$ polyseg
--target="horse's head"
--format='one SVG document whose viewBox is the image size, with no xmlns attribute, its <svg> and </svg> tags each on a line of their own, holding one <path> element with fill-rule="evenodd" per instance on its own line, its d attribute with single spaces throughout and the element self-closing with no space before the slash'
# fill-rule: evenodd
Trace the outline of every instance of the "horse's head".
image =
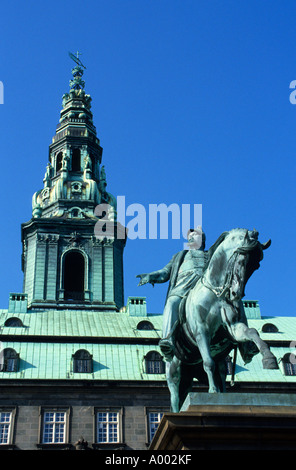
<svg viewBox="0 0 296 470">
<path fill-rule="evenodd" d="M 251 231 L 247 229 L 237 228 L 223 233 L 209 250 L 209 258 L 211 258 L 215 252 L 219 249 L 219 251 L 223 251 L 230 256 L 235 252 L 238 251 L 241 253 L 249 253 L 258 248 L 261 252 L 266 249 L 270 246 L 271 242 L 270 239 L 267 243 L 261 244 L 258 239 L 260 233 L 255 229 Z"/>
<path fill-rule="evenodd" d="M 237 228 L 226 232 L 222 233 L 214 245 L 210 248 L 209 253 L 208 275 L 211 279 L 211 282 L 217 286 L 225 285 L 228 279 L 236 273 L 238 279 L 240 275 L 240 281 L 241 291 L 249 278 L 255 270 L 259 268 L 263 255 L 263 250 L 269 248 L 271 241 L 269 240 L 266 244 L 261 244 L 258 239 L 260 235 L 255 229 L 251 231 L 246 229 Z"/>
</svg>

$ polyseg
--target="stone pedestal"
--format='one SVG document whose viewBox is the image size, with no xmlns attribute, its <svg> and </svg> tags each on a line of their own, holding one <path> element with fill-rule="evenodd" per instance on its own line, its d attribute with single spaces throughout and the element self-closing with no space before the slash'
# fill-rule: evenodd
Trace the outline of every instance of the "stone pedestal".
<svg viewBox="0 0 296 470">
<path fill-rule="evenodd" d="M 185 401 L 180 413 L 168 413 L 164 415 L 150 446 L 150 450 L 268 450 L 296 450 L 296 396 L 289 394 L 257 394 L 223 393 L 219 394 L 197 393 L 190 393 Z"/>
</svg>

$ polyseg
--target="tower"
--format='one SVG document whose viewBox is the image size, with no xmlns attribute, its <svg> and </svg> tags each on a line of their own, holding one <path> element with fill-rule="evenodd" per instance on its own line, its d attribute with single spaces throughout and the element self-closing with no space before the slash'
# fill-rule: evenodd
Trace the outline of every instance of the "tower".
<svg viewBox="0 0 296 470">
<path fill-rule="evenodd" d="M 116 198 L 105 190 L 107 186 L 105 168 L 101 164 L 103 151 L 94 126 L 91 108 L 91 96 L 84 91 L 85 83 L 82 79 L 85 68 L 78 56 L 71 56 L 77 64 L 73 69 L 69 92 L 63 95 L 59 122 L 55 134 L 49 147 L 49 159 L 43 181 L 43 188 L 34 193 L 32 200 L 32 218 L 29 222 L 22 224 L 22 241 L 23 245 L 22 264 L 24 275 L 24 293 L 28 294 L 28 308 L 88 308 L 102 310 L 118 310 L 124 305 L 123 276 L 123 252 L 125 244 L 124 230 L 119 237 L 113 235 L 117 233 L 116 212 Z M 101 224 L 100 237 L 96 231 L 97 223 Z M 107 207 L 107 214 L 98 208 Z M 105 229 L 112 225 L 112 232 Z"/>
</svg>

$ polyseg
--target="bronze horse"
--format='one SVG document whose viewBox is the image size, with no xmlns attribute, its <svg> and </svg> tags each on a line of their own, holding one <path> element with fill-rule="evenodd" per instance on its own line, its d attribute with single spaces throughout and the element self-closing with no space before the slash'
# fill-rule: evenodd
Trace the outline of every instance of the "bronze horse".
<svg viewBox="0 0 296 470">
<path fill-rule="evenodd" d="M 263 368 L 273 369 L 278 368 L 276 359 L 265 342 L 263 342 L 256 330 L 248 327 L 243 308 L 242 300 L 246 283 L 254 271 L 259 268 L 260 262 L 263 258 L 263 250 L 270 246 L 270 241 L 262 245 L 258 240 L 258 232 L 245 229 L 234 229 L 223 233 L 209 251 L 209 258 L 207 267 L 203 275 L 187 296 L 183 310 L 172 334 L 175 345 L 175 354 L 171 362 L 167 362 L 166 369 L 167 381 L 171 397 L 171 409 L 174 413 L 179 411 L 188 393 L 191 389 L 194 376 L 201 382 L 207 377 L 208 392 L 212 393 L 225 391 L 225 375 L 221 374 L 226 357 L 237 345 L 245 363 L 250 362 L 253 356 L 259 352 L 263 355 Z"/>
</svg>

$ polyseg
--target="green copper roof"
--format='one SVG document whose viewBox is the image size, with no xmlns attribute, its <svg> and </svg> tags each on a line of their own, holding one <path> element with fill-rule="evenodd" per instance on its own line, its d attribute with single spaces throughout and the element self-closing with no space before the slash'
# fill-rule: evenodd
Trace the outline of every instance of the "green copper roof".
<svg viewBox="0 0 296 470">
<path fill-rule="evenodd" d="M 162 315 L 152 316 L 130 316 L 126 313 L 122 312 L 99 312 L 79 310 L 58 310 L 38 311 L 30 313 L 20 314 L 12 314 L 2 310 L 0 314 L 0 322 L 1 334 L 45 336 L 89 337 L 138 338 L 160 338 L 162 325 Z M 24 326 L 22 327 L 6 327 L 5 324 L 7 318 L 20 318 Z M 137 325 L 142 321 L 148 321 L 154 326 L 154 330 L 138 330 Z"/>
<path fill-rule="evenodd" d="M 104 344 L 74 343 L 44 343 L 32 342 L 28 343 L 20 342 L 2 342 L 2 348 L 10 347 L 19 353 L 20 359 L 20 366 L 18 372 L 0 372 L 0 379 L 37 379 L 41 380 L 46 379 L 50 380 L 54 379 L 91 380 L 99 380 L 104 381 L 111 380 L 115 381 L 122 380 L 149 380 L 165 380 L 165 375 L 161 374 L 146 374 L 144 367 L 144 357 L 150 350 L 158 350 L 158 347 L 153 347 L 146 345 Z M 86 349 L 93 357 L 93 373 L 74 373 L 72 354 L 81 349 Z"/>
<path fill-rule="evenodd" d="M 12 348 L 19 354 L 20 362 L 18 372 L 0 372 L 0 379 L 81 380 L 96 380 L 165 381 L 165 374 L 146 374 L 145 369 L 145 357 L 149 351 L 160 351 L 158 347 L 162 324 L 162 315 L 130 316 L 128 312 L 100 312 L 77 310 L 61 310 L 33 311 L 26 313 L 13 313 L 1 309 L 0 316 L 1 346 Z M 268 340 L 280 366 L 280 370 L 263 370 L 260 355 L 255 356 L 250 364 L 244 365 L 238 353 L 235 377 L 235 382 L 296 382 L 296 376 L 284 376 L 281 359 L 288 352 L 296 352 L 292 342 L 296 336 L 296 317 L 262 317 L 261 319 L 248 319 L 249 326 L 256 328 L 263 340 Z M 73 354 L 80 349 L 86 349 L 93 357 L 93 373 L 73 373 Z M 21 320 L 23 326 L 5 326 L 6 321 L 12 318 Z M 139 323 L 149 321 L 153 326 L 152 330 L 138 330 Z M 261 330 L 269 324 L 275 326 L 276 332 L 265 332 Z"/>
</svg>

